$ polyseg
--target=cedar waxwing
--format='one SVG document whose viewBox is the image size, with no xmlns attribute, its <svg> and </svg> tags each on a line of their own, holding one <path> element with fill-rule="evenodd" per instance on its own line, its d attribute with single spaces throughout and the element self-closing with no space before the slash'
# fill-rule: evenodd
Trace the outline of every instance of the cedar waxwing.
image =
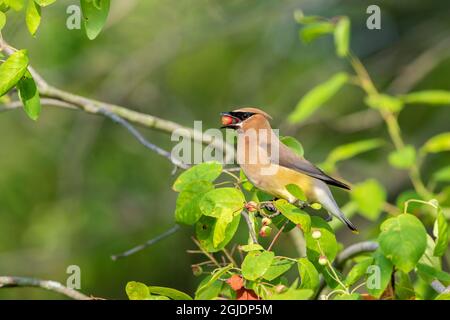
<svg viewBox="0 0 450 320">
<path fill-rule="evenodd" d="M 337 205 L 327 185 L 331 185 L 350 190 L 349 186 L 329 176 L 304 158 L 296 154 L 288 147 L 282 143 L 272 129 L 269 122 L 270 116 L 266 113 L 256 108 L 246 107 L 222 113 L 222 128 L 229 128 L 237 130 L 237 162 L 251 183 L 259 189 L 277 198 L 283 198 L 294 204 L 302 204 L 285 187 L 290 184 L 294 184 L 301 188 L 309 202 L 318 202 L 332 215 L 338 218 L 353 231 L 357 233 L 357 228 L 346 218 Z"/>
</svg>

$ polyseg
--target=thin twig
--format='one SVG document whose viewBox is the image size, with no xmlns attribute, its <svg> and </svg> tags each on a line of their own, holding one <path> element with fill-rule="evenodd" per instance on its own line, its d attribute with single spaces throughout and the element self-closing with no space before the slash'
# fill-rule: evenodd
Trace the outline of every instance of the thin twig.
<svg viewBox="0 0 450 320">
<path fill-rule="evenodd" d="M 34 278 L 11 276 L 0 276 L 0 288 L 15 287 L 36 287 L 48 290 L 59 293 L 73 299 L 78 300 L 92 300 L 92 298 L 85 295 L 73 289 L 64 286 L 60 283 L 55 281 L 47 280 L 43 280 Z"/>
<path fill-rule="evenodd" d="M 210 260 L 206 260 L 208 261 L 204 261 L 199 263 L 192 264 L 191 267 L 197 266 L 208 265 L 212 265 L 212 262 Z"/>
<path fill-rule="evenodd" d="M 152 115 L 139 112 L 117 105 L 88 98 L 61 90 L 48 84 L 36 70 L 29 66 L 28 69 L 32 75 L 37 85 L 41 97 L 57 100 L 73 105 L 82 110 L 88 113 L 95 114 L 105 114 L 100 110 L 106 110 L 132 123 L 171 134 L 177 132 L 180 136 L 191 139 L 195 141 L 210 145 L 217 150 L 224 151 L 226 157 L 225 161 L 227 164 L 234 152 L 234 148 L 228 143 L 216 138 L 216 136 L 201 132 L 192 128 L 183 126 L 175 122 L 163 119 Z M 0 49 L 8 56 L 17 51 L 0 38 Z"/>
<path fill-rule="evenodd" d="M 286 226 L 289 222 L 289 220 L 286 220 L 286 221 L 278 231 L 276 235 L 274 237 L 272 241 L 267 249 L 267 251 L 270 251 L 280 236 Z"/>
<path fill-rule="evenodd" d="M 186 250 L 187 253 L 192 254 L 204 254 L 204 252 L 200 250 Z"/>
<path fill-rule="evenodd" d="M 43 98 L 44 99 L 40 99 L 40 101 L 42 105 L 58 107 L 70 109 L 74 110 L 78 109 L 73 105 L 69 103 L 55 99 Z M 0 112 L 2 112 L 20 108 L 23 108 L 23 103 L 20 101 L 10 101 L 12 102 L 3 103 L 0 107 Z"/>
<path fill-rule="evenodd" d="M 218 267 L 222 267 L 221 266 L 217 260 L 215 259 L 213 255 L 209 253 L 206 250 L 205 251 L 201 245 L 198 241 L 198 240 L 193 237 L 190 237 L 197 246 L 203 253 L 204 254 Z"/>
<path fill-rule="evenodd" d="M 143 145 L 147 148 L 161 156 L 165 157 L 175 165 L 183 169 L 189 168 L 189 166 L 178 159 L 172 157 L 171 153 L 151 143 L 141 135 L 137 129 L 133 127 L 130 123 L 121 117 L 114 113 L 105 109 L 99 109 L 99 113 L 103 114 L 115 122 L 121 125 L 125 128 Z"/>
<path fill-rule="evenodd" d="M 241 213 L 244 217 L 245 220 L 247 224 L 249 229 L 249 233 L 251 237 L 254 244 L 258 244 L 258 243 L 255 231 L 253 227 L 253 225 L 248 214 L 244 209 Z"/>
<path fill-rule="evenodd" d="M 410 90 L 431 71 L 443 61 L 450 56 L 450 37 L 446 37 L 430 48 L 429 48 L 418 56 L 399 72 L 397 77 L 391 82 L 387 90 L 388 92 L 392 92 L 398 94 L 402 94 L 406 93 Z"/>
<path fill-rule="evenodd" d="M 151 239 L 144 243 L 122 253 L 114 255 L 111 256 L 111 259 L 115 261 L 121 258 L 127 257 L 140 251 L 160 241 L 176 232 L 180 229 L 180 225 L 175 225 L 175 226 L 171 228 L 165 232 L 161 234 L 156 237 Z"/>
<path fill-rule="evenodd" d="M 223 251 L 225 255 L 228 259 L 234 266 L 238 267 L 238 265 L 232 256 L 227 250 L 228 249 L 224 248 L 221 250 Z"/>
</svg>

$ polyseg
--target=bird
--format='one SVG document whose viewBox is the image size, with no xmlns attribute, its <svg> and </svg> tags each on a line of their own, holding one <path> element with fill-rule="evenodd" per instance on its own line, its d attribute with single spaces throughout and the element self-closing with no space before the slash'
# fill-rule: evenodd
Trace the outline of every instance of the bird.
<svg viewBox="0 0 450 320">
<path fill-rule="evenodd" d="M 269 114 L 255 107 L 244 107 L 227 112 L 221 112 L 222 128 L 232 129 L 237 132 L 237 162 L 249 181 L 258 189 L 278 199 L 284 199 L 294 205 L 301 206 L 302 202 L 287 190 L 286 185 L 295 184 L 303 190 L 308 202 L 318 202 L 328 213 L 330 219 L 334 216 L 347 226 L 353 233 L 358 233 L 358 229 L 354 225 L 343 213 L 336 202 L 328 186 L 335 186 L 343 189 L 350 190 L 350 186 L 328 175 L 303 157 L 297 154 L 279 140 L 269 122 L 272 118 Z"/>
</svg>

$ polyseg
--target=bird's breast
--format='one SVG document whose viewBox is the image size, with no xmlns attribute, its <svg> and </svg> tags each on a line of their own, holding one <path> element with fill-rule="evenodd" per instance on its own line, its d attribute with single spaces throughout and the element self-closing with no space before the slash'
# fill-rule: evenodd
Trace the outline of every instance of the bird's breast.
<svg viewBox="0 0 450 320">
<path fill-rule="evenodd" d="M 270 166 L 246 165 L 240 166 L 249 180 L 254 186 L 263 191 L 279 198 L 283 198 L 290 201 L 296 199 L 286 188 L 287 185 L 294 184 L 301 188 L 309 200 L 313 201 L 315 200 L 314 185 L 314 179 L 308 176 L 298 172 L 278 165 L 273 164 Z"/>
</svg>

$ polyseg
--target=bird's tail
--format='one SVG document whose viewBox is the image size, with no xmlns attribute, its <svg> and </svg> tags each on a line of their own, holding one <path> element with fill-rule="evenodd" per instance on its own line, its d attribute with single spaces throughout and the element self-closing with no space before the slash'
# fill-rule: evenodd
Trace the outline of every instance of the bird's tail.
<svg viewBox="0 0 450 320">
<path fill-rule="evenodd" d="M 340 220 L 354 233 L 359 233 L 359 231 L 355 225 L 341 212 L 340 212 L 339 216 L 337 216 L 339 220 Z"/>
<path fill-rule="evenodd" d="M 360 233 L 356 227 L 344 214 L 340 209 L 336 203 L 330 191 L 327 186 L 324 184 L 316 187 L 315 192 L 317 199 L 326 210 L 331 214 L 337 218 L 347 226 L 351 231 L 355 233 Z"/>
</svg>

